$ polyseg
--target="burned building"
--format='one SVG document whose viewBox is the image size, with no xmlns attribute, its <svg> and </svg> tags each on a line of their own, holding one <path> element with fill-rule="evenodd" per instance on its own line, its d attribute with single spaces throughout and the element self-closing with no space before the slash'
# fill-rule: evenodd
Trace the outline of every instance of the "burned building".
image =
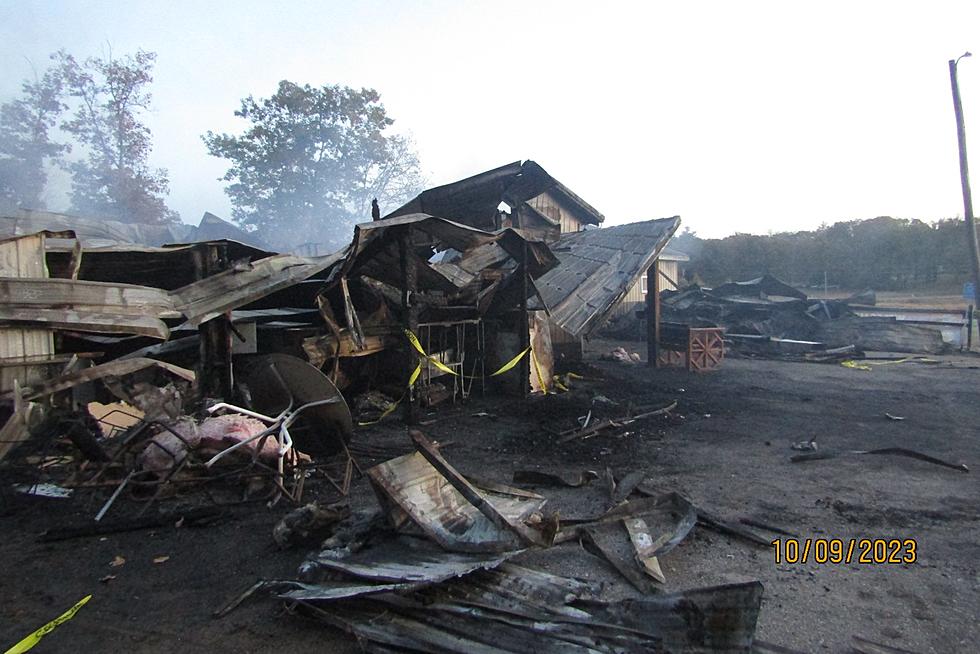
<svg viewBox="0 0 980 654">
<path fill-rule="evenodd" d="M 528 160 L 515 162 L 449 184 L 425 190 L 415 198 L 389 214 L 387 218 L 414 213 L 427 213 L 483 230 L 494 231 L 510 227 L 519 229 L 530 237 L 550 243 L 556 241 L 561 234 L 581 231 L 590 226 L 600 226 L 604 220 L 603 214 L 549 174 L 536 162 Z"/>
</svg>

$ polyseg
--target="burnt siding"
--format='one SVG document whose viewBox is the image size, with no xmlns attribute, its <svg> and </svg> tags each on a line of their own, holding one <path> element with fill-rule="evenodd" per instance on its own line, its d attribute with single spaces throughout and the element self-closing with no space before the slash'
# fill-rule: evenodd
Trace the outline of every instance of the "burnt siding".
<svg viewBox="0 0 980 654">
<path fill-rule="evenodd" d="M 582 231 L 584 224 L 575 214 L 575 209 L 547 191 L 527 201 L 528 204 L 552 220 L 559 222 L 561 233 L 566 233 Z"/>
<path fill-rule="evenodd" d="M 646 293 L 642 291 L 646 276 L 646 272 L 630 289 L 619 304 L 610 313 L 609 319 L 612 320 L 628 313 L 644 308 Z M 659 269 L 676 282 L 679 276 L 679 261 L 658 260 Z M 661 290 L 677 290 L 675 285 L 661 278 Z"/>
</svg>

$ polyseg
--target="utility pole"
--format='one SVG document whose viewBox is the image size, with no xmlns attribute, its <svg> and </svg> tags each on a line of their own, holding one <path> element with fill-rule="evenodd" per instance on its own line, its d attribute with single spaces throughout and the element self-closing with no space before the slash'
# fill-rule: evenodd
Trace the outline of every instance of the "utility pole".
<svg viewBox="0 0 980 654">
<path fill-rule="evenodd" d="M 955 60 L 949 60 L 949 67 L 954 107 L 957 129 L 961 183 L 964 207 L 964 219 L 966 223 L 968 245 L 970 250 L 973 269 L 974 299 L 974 307 L 980 308 L 980 250 L 978 246 L 977 235 L 972 206 L 972 196 L 969 181 L 969 174 L 964 121 L 961 98 L 957 78 L 957 64 L 961 58 L 973 56 L 968 51 Z"/>
</svg>

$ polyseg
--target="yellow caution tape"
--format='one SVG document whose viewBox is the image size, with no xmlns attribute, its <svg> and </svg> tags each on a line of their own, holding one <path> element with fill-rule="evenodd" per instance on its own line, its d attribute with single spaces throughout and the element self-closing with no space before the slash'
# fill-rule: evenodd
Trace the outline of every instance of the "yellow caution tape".
<svg viewBox="0 0 980 654">
<path fill-rule="evenodd" d="M 409 330 L 404 330 L 407 337 L 411 343 L 421 356 L 429 361 L 439 369 L 449 374 L 458 376 L 458 374 L 435 357 L 429 355 L 425 352 L 416 336 Z M 417 375 L 413 373 L 413 382 Z"/>
<path fill-rule="evenodd" d="M 530 346 L 521 352 L 495 372 L 488 376 L 492 377 L 502 374 L 512 369 L 531 349 Z"/>
<path fill-rule="evenodd" d="M 873 366 L 885 365 L 902 363 L 914 360 L 913 357 L 906 357 L 901 359 L 885 361 L 850 360 L 841 361 L 842 366 L 853 369 L 871 371 Z"/>
<path fill-rule="evenodd" d="M 83 606 L 91 599 L 92 595 L 88 595 L 82 599 L 72 607 L 58 617 L 38 629 L 20 641 L 4 653 L 7 654 L 20 654 L 28 651 L 35 647 L 42 638 L 53 630 L 58 626 L 74 617 L 78 610 Z"/>
<path fill-rule="evenodd" d="M 399 406 L 400 402 L 404 399 L 405 395 L 404 394 L 400 399 L 394 402 L 380 414 L 378 418 L 372 421 L 358 422 L 358 426 L 367 426 L 379 423 L 381 421 L 393 412 Z"/>
<path fill-rule="evenodd" d="M 410 342 L 415 348 L 423 357 L 427 356 L 415 334 L 409 330 L 404 330 L 405 333 Z"/>
<path fill-rule="evenodd" d="M 422 368 L 421 362 L 419 362 L 414 370 L 410 376 L 408 382 L 408 386 L 411 387 L 415 382 L 419 376 L 421 372 Z"/>
<path fill-rule="evenodd" d="M 489 375 L 491 377 L 500 375 L 512 369 L 530 352 L 531 357 L 540 386 L 546 394 L 550 392 L 546 383 L 539 363 L 533 349 L 529 346 L 497 370 Z M 444 371 L 457 376 L 461 376 L 425 352 L 417 338 L 410 330 L 404 330 L 409 341 L 422 357 Z M 358 426 L 368 426 L 378 423 L 393 412 L 405 397 L 404 396 L 389 406 L 376 420 L 364 422 L 357 422 Z M 412 387 L 422 372 L 422 361 L 419 361 L 408 380 L 408 388 Z M 557 376 L 554 377 L 554 385 L 567 393 L 568 388 L 562 384 Z M 577 375 L 569 373 L 570 377 L 582 379 Z M 462 376 L 468 378 L 476 378 L 467 376 Z"/>
<path fill-rule="evenodd" d="M 534 352 L 533 348 L 529 348 L 531 357 L 541 390 L 547 395 L 549 391 L 546 383 L 542 374 L 538 360 Z"/>
<path fill-rule="evenodd" d="M 514 368 L 526 355 L 530 354 L 540 386 L 547 394 L 547 385 L 544 379 L 539 363 L 532 347 L 528 346 L 525 350 L 522 351 L 496 371 L 488 375 L 491 377 L 505 373 Z"/>
<path fill-rule="evenodd" d="M 404 330 L 407 337 L 410 342 L 420 355 L 438 367 L 453 375 L 458 374 L 445 366 L 435 358 L 426 354 L 416 336 L 409 330 Z M 392 413 L 397 408 L 408 393 L 407 392 L 400 398 L 385 409 L 378 418 L 372 421 L 358 421 L 358 426 L 368 426 L 378 423 Z M 409 389 L 415 384 L 422 371 L 422 361 L 419 361 L 410 376 L 407 385 Z"/>
</svg>

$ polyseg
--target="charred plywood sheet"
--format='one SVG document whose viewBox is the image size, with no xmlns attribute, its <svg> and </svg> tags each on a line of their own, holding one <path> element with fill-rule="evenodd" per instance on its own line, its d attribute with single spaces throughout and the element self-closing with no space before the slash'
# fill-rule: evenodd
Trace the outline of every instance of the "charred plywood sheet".
<svg viewBox="0 0 980 654">
<path fill-rule="evenodd" d="M 535 281 L 537 287 L 555 325 L 574 336 L 588 335 L 600 326 L 611 310 L 641 277 L 673 235 L 680 223 L 680 217 L 674 217 L 566 234 L 551 248 L 559 261 L 559 265 Z"/>
</svg>

